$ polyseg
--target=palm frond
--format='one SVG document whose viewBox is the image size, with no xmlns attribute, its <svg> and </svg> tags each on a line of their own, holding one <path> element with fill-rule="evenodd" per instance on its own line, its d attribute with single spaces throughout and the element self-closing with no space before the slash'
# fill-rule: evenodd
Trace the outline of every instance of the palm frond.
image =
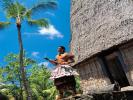
<svg viewBox="0 0 133 100">
<path fill-rule="evenodd" d="M 9 22 L 0 22 L 0 28 L 3 28 L 9 25 L 11 23 Z"/>
<path fill-rule="evenodd" d="M 16 2 L 15 5 L 17 9 L 17 11 L 20 17 L 24 16 L 23 15 L 26 11 L 26 7 L 21 4 L 18 2 Z"/>
<path fill-rule="evenodd" d="M 32 11 L 31 10 L 27 10 L 23 16 L 23 17 L 27 17 L 28 20 L 30 20 L 32 15 Z"/>
<path fill-rule="evenodd" d="M 3 7 L 7 14 L 7 17 L 10 18 L 16 18 L 19 14 L 19 17 L 22 17 L 23 15 L 26 11 L 26 10 L 25 6 L 24 6 L 18 2 L 14 2 L 11 0 L 3 0 Z"/>
<path fill-rule="evenodd" d="M 1 2 L 4 9 L 6 9 L 11 8 L 9 7 L 13 4 L 13 0 L 2 0 Z"/>
<path fill-rule="evenodd" d="M 53 8 L 52 9 L 57 7 L 57 2 L 54 0 L 47 0 L 49 1 L 45 1 L 39 2 L 32 7 L 31 9 L 32 11 L 36 11 L 42 9 L 46 9 L 49 8 L 47 9 L 51 8 L 49 9 Z"/>
<path fill-rule="evenodd" d="M 32 88 L 33 94 L 37 96 L 39 95 L 38 90 L 37 92 L 36 88 Z"/>
<path fill-rule="evenodd" d="M 25 16 L 26 15 L 29 19 L 29 15 L 32 16 L 30 15 L 37 11 L 44 9 L 55 9 L 57 6 L 57 2 L 54 0 L 47 0 L 49 1 L 45 1 L 39 2 L 34 5 L 29 9 L 27 10 L 23 16 Z"/>
<path fill-rule="evenodd" d="M 34 20 L 30 19 L 29 21 L 28 19 L 28 22 L 30 25 L 34 25 L 47 27 L 49 26 L 48 21 L 47 19 L 42 19 Z"/>
<path fill-rule="evenodd" d="M 52 87 L 48 89 L 42 91 L 43 93 L 49 95 L 49 98 L 54 97 L 56 95 L 57 91 L 55 87 Z"/>
<path fill-rule="evenodd" d="M 7 15 L 7 17 L 16 17 L 17 15 L 17 10 L 15 5 L 13 1 L 11 0 L 2 0 L 2 6 L 5 11 L 6 11 Z"/>
<path fill-rule="evenodd" d="M 17 8 L 15 4 L 13 4 L 10 6 L 11 7 L 6 9 L 7 13 L 6 11 L 7 15 L 7 18 L 15 18 L 19 15 L 18 14 Z"/>
</svg>

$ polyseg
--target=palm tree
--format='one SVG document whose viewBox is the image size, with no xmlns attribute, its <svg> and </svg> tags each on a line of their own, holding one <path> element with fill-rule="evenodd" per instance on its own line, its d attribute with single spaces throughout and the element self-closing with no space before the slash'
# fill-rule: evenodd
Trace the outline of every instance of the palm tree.
<svg viewBox="0 0 133 100">
<path fill-rule="evenodd" d="M 19 55 L 20 53 L 19 58 L 20 69 L 23 85 L 24 89 L 27 95 L 27 99 L 30 100 L 32 99 L 32 93 L 30 89 L 28 81 L 26 77 L 26 74 L 24 64 L 23 65 L 24 56 L 23 51 L 24 53 L 23 44 L 23 43 L 21 35 L 21 31 L 22 21 L 27 21 L 29 25 L 36 25 L 41 26 L 48 27 L 48 23 L 47 19 L 43 18 L 41 19 L 33 20 L 31 16 L 32 16 L 34 12 L 42 9 L 50 8 L 54 8 L 58 5 L 57 4 L 55 0 L 43 0 L 39 2 L 38 2 L 34 5 L 32 6 L 34 7 L 29 8 L 23 5 L 16 1 L 12 0 L 3 0 L 1 1 L 3 5 L 4 11 L 6 11 L 6 14 L 7 18 L 12 18 L 16 20 L 16 25 L 18 33 L 19 50 Z M 0 22 L 0 28 L 2 28 L 10 24 L 10 22 Z"/>
</svg>

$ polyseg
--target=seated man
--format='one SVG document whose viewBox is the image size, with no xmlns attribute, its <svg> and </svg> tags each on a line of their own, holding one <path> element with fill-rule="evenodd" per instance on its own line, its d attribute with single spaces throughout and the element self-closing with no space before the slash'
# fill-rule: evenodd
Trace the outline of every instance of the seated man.
<svg viewBox="0 0 133 100">
<path fill-rule="evenodd" d="M 59 98 L 63 98 L 63 93 L 68 90 L 71 90 L 72 91 L 72 95 L 75 95 L 76 93 L 76 82 L 74 76 L 79 74 L 70 66 L 70 63 L 74 62 L 74 55 L 66 53 L 65 51 L 65 47 L 63 46 L 59 46 L 58 51 L 59 54 L 56 56 L 56 60 L 49 60 L 48 58 L 44 58 L 53 64 L 57 66 L 56 67 L 52 72 L 50 79 L 54 80 L 54 84 L 59 92 L 60 96 L 59 95 L 58 99 L 59 100 Z"/>
</svg>

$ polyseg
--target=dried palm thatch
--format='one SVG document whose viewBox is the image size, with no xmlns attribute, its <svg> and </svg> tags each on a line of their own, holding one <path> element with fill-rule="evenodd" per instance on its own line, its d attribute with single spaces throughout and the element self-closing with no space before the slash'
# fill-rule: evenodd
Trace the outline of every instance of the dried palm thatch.
<svg viewBox="0 0 133 100">
<path fill-rule="evenodd" d="M 128 41 L 132 39 L 133 39 L 133 1 L 131 0 L 72 0 L 71 11 L 71 24 L 72 36 L 70 45 L 71 51 L 72 53 L 76 55 L 76 64 L 100 52 L 104 50 L 106 50 L 112 47 Z"/>
</svg>

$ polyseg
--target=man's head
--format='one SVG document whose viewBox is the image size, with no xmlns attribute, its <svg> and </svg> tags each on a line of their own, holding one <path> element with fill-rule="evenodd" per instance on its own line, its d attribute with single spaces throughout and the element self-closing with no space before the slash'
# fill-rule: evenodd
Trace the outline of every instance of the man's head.
<svg viewBox="0 0 133 100">
<path fill-rule="evenodd" d="M 59 54 L 60 53 L 64 53 L 65 51 L 65 47 L 63 46 L 59 46 L 58 49 Z"/>
</svg>

